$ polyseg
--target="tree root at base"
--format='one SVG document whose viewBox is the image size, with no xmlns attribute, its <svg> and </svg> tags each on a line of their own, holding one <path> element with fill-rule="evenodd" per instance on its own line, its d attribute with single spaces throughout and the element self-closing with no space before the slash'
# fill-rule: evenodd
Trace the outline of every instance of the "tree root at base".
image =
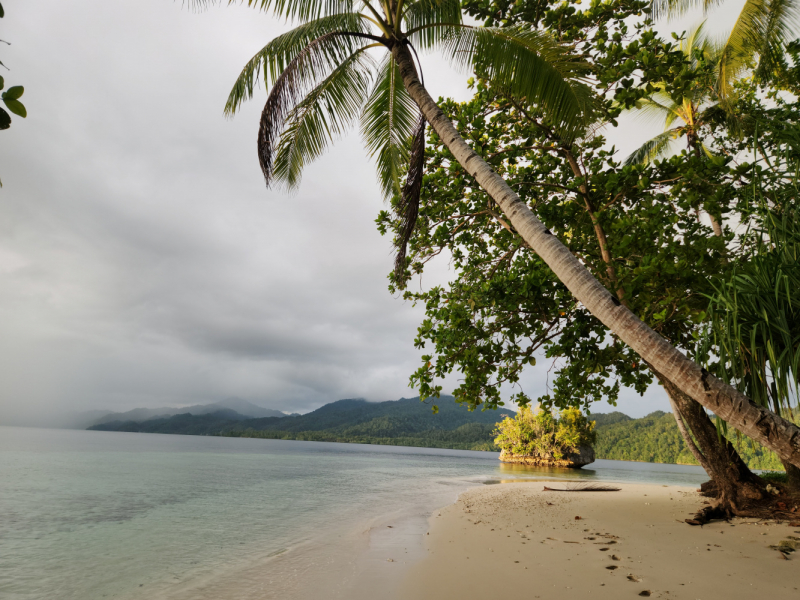
<svg viewBox="0 0 800 600">
<path fill-rule="evenodd" d="M 733 500 L 726 497 L 720 498 L 718 492 L 712 482 L 707 482 L 698 491 L 704 496 L 717 498 L 708 505 L 702 508 L 691 518 L 684 521 L 690 525 L 700 526 L 715 520 L 729 520 L 734 517 L 747 518 L 755 518 L 780 522 L 788 522 L 793 525 L 800 526 L 800 494 L 781 484 L 774 484 L 770 486 L 773 491 L 757 497 L 751 494 L 742 494 Z"/>
</svg>

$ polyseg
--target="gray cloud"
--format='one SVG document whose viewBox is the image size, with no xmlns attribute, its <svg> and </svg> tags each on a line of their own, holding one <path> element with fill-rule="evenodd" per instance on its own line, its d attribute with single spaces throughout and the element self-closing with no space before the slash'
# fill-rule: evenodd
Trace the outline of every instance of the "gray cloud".
<svg viewBox="0 0 800 600">
<path fill-rule="evenodd" d="M 5 80 L 25 85 L 29 117 L 3 133 L 0 203 L 0 417 L 51 410 L 101 408 L 123 410 L 139 406 L 194 403 L 237 395 L 276 409 L 307 410 L 341 397 L 395 398 L 411 394 L 406 381 L 420 359 L 412 341 L 423 311 L 388 295 L 385 278 L 392 264 L 390 240 L 379 237 L 373 222 L 381 202 L 372 167 L 356 134 L 346 137 L 308 170 L 298 193 L 264 189 L 254 149 L 263 92 L 233 120 L 224 120 L 221 109 L 232 81 L 248 58 L 286 25 L 242 7 L 224 7 L 197 15 L 165 0 L 131 2 L 31 0 L 7 9 L 3 37 L 13 42 L 2 60 L 13 68 Z M 434 95 L 468 96 L 463 76 L 446 69 L 439 60 L 424 59 Z M 424 277 L 424 284 L 447 280 L 445 261 Z M 540 367 L 527 376 L 528 387 L 542 387 L 545 373 Z M 639 407 L 664 406 L 657 392 Z"/>
</svg>

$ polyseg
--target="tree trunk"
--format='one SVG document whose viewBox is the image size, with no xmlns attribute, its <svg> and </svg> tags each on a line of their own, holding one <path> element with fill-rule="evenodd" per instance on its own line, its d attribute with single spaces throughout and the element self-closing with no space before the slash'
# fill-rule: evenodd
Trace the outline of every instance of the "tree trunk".
<svg viewBox="0 0 800 600">
<path fill-rule="evenodd" d="M 584 266 L 538 219 L 530 209 L 492 168 L 470 148 L 419 81 L 412 57 L 405 43 L 397 43 L 392 49 L 392 54 L 399 67 L 406 88 L 434 130 L 457 160 L 498 205 L 520 235 L 545 262 L 562 282 L 589 311 L 681 391 L 733 425 L 742 432 L 774 451 L 783 460 L 800 467 L 800 428 L 754 404 L 744 395 L 702 369 L 644 323 L 607 291 Z"/>
<path fill-rule="evenodd" d="M 711 476 L 711 468 L 704 455 L 698 448 L 691 434 L 688 430 L 685 423 L 684 418 L 681 414 L 676 401 L 671 394 L 667 393 L 678 429 L 686 444 L 690 451 L 703 469 Z"/>
<path fill-rule="evenodd" d="M 681 391 L 668 380 L 656 373 L 665 389 L 676 412 L 675 416 L 680 426 L 683 418 L 697 441 L 696 447 L 689 432 L 684 427 L 681 432 L 693 453 L 699 452 L 703 459 L 697 458 L 711 478 L 716 492 L 717 502 L 708 509 L 701 511 L 694 520 L 689 520 L 694 524 L 701 523 L 713 517 L 728 517 L 739 514 L 746 514 L 747 506 L 764 499 L 764 481 L 750 471 L 729 440 L 719 435 L 716 427 L 700 405 Z"/>
<path fill-rule="evenodd" d="M 794 492 L 800 492 L 800 469 L 792 464 L 784 461 L 781 461 L 787 474 L 787 484 L 790 490 Z"/>
</svg>

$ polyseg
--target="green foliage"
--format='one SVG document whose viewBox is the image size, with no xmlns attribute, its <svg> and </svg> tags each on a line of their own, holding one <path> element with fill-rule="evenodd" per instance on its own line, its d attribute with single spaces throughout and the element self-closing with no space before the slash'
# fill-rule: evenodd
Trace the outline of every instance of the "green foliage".
<svg viewBox="0 0 800 600">
<path fill-rule="evenodd" d="M 753 188 L 766 177 L 763 161 L 800 153 L 800 137 L 795 100 L 775 98 L 775 87 L 760 89 L 752 80 L 738 83 L 733 111 L 746 116 L 733 126 L 727 112 L 702 99 L 713 91 L 714 62 L 695 32 L 688 41 L 675 34 L 675 42 L 658 38 L 644 12 L 648 4 L 632 0 L 594 1 L 587 7 L 544 0 L 467 0 L 465 10 L 488 25 L 512 28 L 522 22 L 537 23 L 561 42 L 576 45 L 590 69 L 585 74 L 602 93 L 596 123 L 614 126 L 620 113 L 659 99 L 673 108 L 671 119 L 685 118 L 679 132 L 698 141 L 691 149 L 647 164 L 621 164 L 614 149 L 596 130 L 574 141 L 561 135 L 538 104 L 522 101 L 491 80 L 473 80 L 474 98 L 467 102 L 439 102 L 466 141 L 487 161 L 599 280 L 647 324 L 686 353 L 695 355 L 709 317 L 708 301 L 718 277 L 728 277 L 747 256 L 747 238 L 723 225 L 728 223 L 759 224 Z M 501 391 L 505 385 L 518 388 L 510 400 L 524 406 L 535 398 L 519 387 L 521 372 L 543 356 L 552 362 L 553 377 L 535 399 L 546 407 L 582 406 L 603 400 L 614 404 L 623 385 L 644 393 L 653 376 L 633 352 L 588 313 L 523 241 L 435 135 L 430 135 L 418 221 L 410 242 L 404 277 L 390 275 L 390 289 L 394 294 L 438 256 L 447 256 L 455 275 L 449 284 L 403 295 L 405 299 L 424 305 L 426 312 L 414 344 L 424 351 L 421 365 L 410 377 L 411 384 L 424 398 L 442 393 L 441 380 L 457 371 L 460 380 L 453 395 L 468 406 L 502 406 Z M 770 202 L 778 204 L 797 192 L 791 181 L 774 177 L 766 187 Z M 398 235 L 400 221 L 388 211 L 382 211 L 376 220 L 381 233 Z M 718 237 L 702 215 L 710 213 L 724 227 Z M 766 148 L 764 158 L 748 160 L 754 145 Z"/>
<path fill-rule="evenodd" d="M 780 66 L 783 61 L 784 48 L 797 34 L 797 29 L 800 24 L 800 6 L 791 0 L 746 0 L 733 26 L 721 43 L 719 72 L 715 87 L 722 98 L 727 97 L 733 92 L 735 81 L 749 70 L 761 81 L 768 80 Z M 677 16 L 696 6 L 702 6 L 705 11 L 723 2 L 704 0 L 654 0 L 651 13 L 657 18 Z"/>
<path fill-rule="evenodd" d="M 430 404 L 424 404 L 416 398 L 391 402 L 371 403 L 361 400 L 343 400 L 326 405 L 308 414 L 297 416 L 248 419 L 229 410 L 203 415 L 185 414 L 139 422 L 111 422 L 89 427 L 94 430 L 201 435 L 221 435 L 233 437 L 252 437 L 268 439 L 292 439 L 314 441 L 366 443 L 481 450 L 493 450 L 492 433 L 497 420 L 512 413 L 508 411 L 469 411 L 447 398 L 435 415 Z"/>
<path fill-rule="evenodd" d="M 567 408 L 561 411 L 559 419 L 555 419 L 549 410 L 533 410 L 528 406 L 524 406 L 514 417 L 508 416 L 498 424 L 496 429 L 495 446 L 515 456 L 528 456 L 559 460 L 569 453 L 577 452 L 579 447 L 592 445 L 595 440 L 594 423 L 589 421 L 577 408 Z"/>
<path fill-rule="evenodd" d="M 326 405 L 306 415 L 249 419 L 229 409 L 202 415 L 183 414 L 137 422 L 112 422 L 91 426 L 91 430 L 279 439 L 497 451 L 501 446 L 495 444 L 498 428 L 509 427 L 514 431 L 520 418 L 509 411 L 469 411 L 453 402 L 453 398 L 444 396 L 435 415 L 430 404 L 421 404 L 417 398 L 393 402 L 369 403 L 362 400 L 343 400 Z M 547 443 L 558 451 L 586 443 L 594 443 L 596 458 L 633 461 L 696 464 L 694 458 L 686 447 L 671 414 L 658 411 L 641 419 L 633 419 L 619 412 L 592 415 L 588 418 L 574 408 L 563 412 L 559 422 L 544 414 L 536 427 L 551 434 Z M 732 433 L 730 438 L 751 468 L 780 470 L 782 466 L 776 456 L 747 439 Z M 555 439 L 551 432 L 560 423 L 561 438 Z M 521 452 L 531 451 L 520 445 Z M 532 415 L 531 408 L 526 408 L 527 415 Z"/>
<path fill-rule="evenodd" d="M 748 259 L 737 264 L 733 272 L 717 284 L 710 305 L 710 333 L 717 358 L 716 370 L 724 379 L 744 392 L 755 402 L 780 414 L 790 415 L 798 397 L 800 374 L 800 217 L 794 208 L 786 208 L 782 217 L 771 213 L 768 218 L 769 226 Z"/>
<path fill-rule="evenodd" d="M 12 113 L 23 118 L 27 117 L 27 111 L 25 107 L 18 99 L 23 95 L 24 91 L 23 86 L 12 86 L 2 93 L 0 97 L 8 110 Z M 4 130 L 10 128 L 12 120 L 10 116 L 6 110 L 0 107 L 0 130 Z M 0 90 L 4 89 L 5 83 L 4 79 L 0 76 Z M 0 18 L 4 18 L 4 10 L 0 4 Z"/>
<path fill-rule="evenodd" d="M 597 422 L 597 439 L 595 450 L 596 458 L 618 460 L 680 464 L 697 464 L 696 460 L 687 447 L 678 429 L 672 414 L 657 411 L 640 419 L 625 419 L 601 425 L 602 419 L 611 415 L 593 415 L 589 417 Z M 746 464 L 752 469 L 766 469 L 781 470 L 782 466 L 778 457 L 750 439 L 731 431 L 727 435 Z"/>
<path fill-rule="evenodd" d="M 786 472 L 767 471 L 760 474 L 760 477 L 764 480 L 768 482 L 773 482 L 787 484 L 788 482 L 788 476 Z"/>
<path fill-rule="evenodd" d="M 302 169 L 361 114 L 362 132 L 371 155 L 376 159 L 379 179 L 386 196 L 400 192 L 400 177 L 408 159 L 411 133 L 420 113 L 402 84 L 391 53 L 380 67 L 366 64 L 366 49 L 382 46 L 386 50 L 410 43 L 441 52 L 456 65 L 472 71 L 476 67 L 482 75 L 508 91 L 547 107 L 552 124 L 574 136 L 585 130 L 592 107 L 592 92 L 582 80 L 587 65 L 571 46 L 563 45 L 549 34 L 519 23 L 512 28 L 477 27 L 463 24 L 460 4 L 455 0 L 388 0 L 377 5 L 349 0 L 247 0 L 248 6 L 299 22 L 296 28 L 272 40 L 245 65 L 232 89 L 225 108 L 226 115 L 234 114 L 244 100 L 251 99 L 260 81 L 271 89 L 262 117 L 259 135 L 259 153 L 262 170 L 268 184 L 277 181 L 292 187 L 298 186 Z M 211 0 L 193 0 L 199 8 L 215 3 Z M 363 54 L 358 61 L 352 60 L 356 54 Z"/>
</svg>

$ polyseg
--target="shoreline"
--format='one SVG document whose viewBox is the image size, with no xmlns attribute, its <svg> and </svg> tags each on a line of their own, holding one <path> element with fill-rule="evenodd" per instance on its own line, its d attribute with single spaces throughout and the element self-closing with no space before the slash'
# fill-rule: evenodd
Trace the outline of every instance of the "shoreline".
<svg viewBox="0 0 800 600">
<path fill-rule="evenodd" d="M 637 596 L 689 600 L 772 598 L 778 599 L 800 597 L 800 574 L 792 561 L 800 561 L 798 553 L 786 560 L 779 551 L 768 548 L 791 535 L 800 538 L 800 528 L 748 519 L 712 523 L 702 527 L 690 527 L 681 521 L 695 512 L 704 500 L 692 486 L 620 483 L 620 492 L 543 492 L 543 481 L 476 487 L 462 493 L 456 502 L 432 513 L 424 540 L 428 555 L 409 567 L 398 591 L 398 600 L 468 600 L 502 596 L 564 600 L 592 598 L 613 600 Z"/>
</svg>

